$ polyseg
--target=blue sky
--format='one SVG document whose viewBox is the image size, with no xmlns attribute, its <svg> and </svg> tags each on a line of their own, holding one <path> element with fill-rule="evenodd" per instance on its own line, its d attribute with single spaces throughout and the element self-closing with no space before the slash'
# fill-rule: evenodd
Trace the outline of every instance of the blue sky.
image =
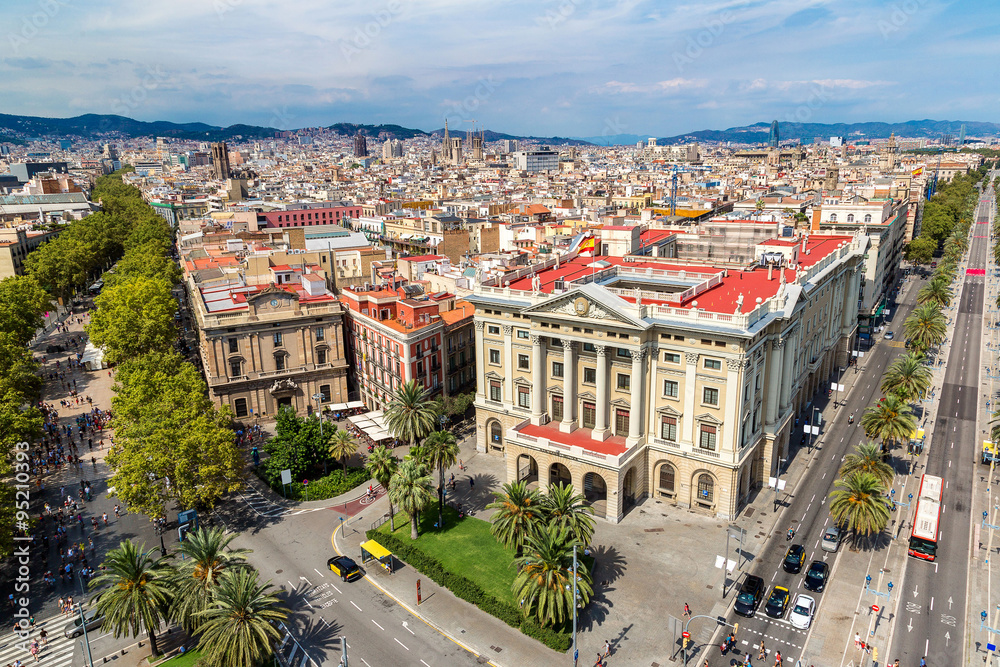
<svg viewBox="0 0 1000 667">
<path fill-rule="evenodd" d="M 473 120 L 489 129 L 517 134 L 591 136 L 627 133 L 667 136 L 705 128 L 716 129 L 774 119 L 810 122 L 899 121 L 921 118 L 1000 121 L 1000 96 L 995 85 L 1000 53 L 1000 12 L 994 3 L 977 0 L 868 0 L 688 0 L 684 1 L 514 0 L 170 0 L 150 3 L 120 0 L 4 0 L 0 42 L 0 112 L 61 117 L 89 113 L 117 113 L 143 120 L 200 121 L 222 125 L 244 123 L 293 128 L 341 122 L 392 123 L 429 130 L 449 122 L 465 129 Z"/>
</svg>

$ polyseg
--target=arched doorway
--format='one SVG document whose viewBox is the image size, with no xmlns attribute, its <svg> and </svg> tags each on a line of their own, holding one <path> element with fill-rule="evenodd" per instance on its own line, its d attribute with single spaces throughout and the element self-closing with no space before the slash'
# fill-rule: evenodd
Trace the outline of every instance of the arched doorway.
<svg viewBox="0 0 1000 667">
<path fill-rule="evenodd" d="M 663 462 L 657 468 L 654 475 L 654 489 L 657 496 L 675 500 L 677 491 L 676 482 L 676 469 L 671 463 Z"/>
<path fill-rule="evenodd" d="M 538 484 L 538 464 L 532 456 L 525 454 L 520 454 L 517 458 L 516 464 L 517 466 L 517 481 L 526 483 L 529 488 L 536 488 Z"/>
<path fill-rule="evenodd" d="M 693 488 L 694 496 L 692 500 L 692 507 L 708 510 L 714 510 L 716 501 L 715 488 L 715 480 L 713 476 L 706 472 L 695 473 Z"/>
<path fill-rule="evenodd" d="M 636 500 L 635 477 L 635 468 L 630 468 L 626 473 L 623 479 L 622 494 L 623 492 L 623 511 L 627 511 L 630 508 L 635 505 Z"/>
<path fill-rule="evenodd" d="M 489 437 L 488 447 L 490 451 L 502 452 L 504 448 L 503 439 L 503 430 L 499 421 L 494 420 L 490 422 L 488 429 L 488 439 Z"/>
<path fill-rule="evenodd" d="M 607 498 L 607 486 L 605 481 L 601 475 L 593 472 L 589 472 L 584 475 L 583 482 L 583 493 L 586 501 L 594 510 L 595 515 L 602 516 L 606 514 Z"/>
<path fill-rule="evenodd" d="M 549 485 L 564 485 L 568 487 L 572 487 L 572 477 L 570 471 L 564 464 L 556 462 L 550 466 L 549 475 Z"/>
</svg>

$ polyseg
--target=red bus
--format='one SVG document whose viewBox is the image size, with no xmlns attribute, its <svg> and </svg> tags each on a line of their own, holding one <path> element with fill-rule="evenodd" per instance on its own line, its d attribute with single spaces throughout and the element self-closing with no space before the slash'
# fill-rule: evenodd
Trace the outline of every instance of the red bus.
<svg viewBox="0 0 1000 667">
<path fill-rule="evenodd" d="M 943 481 L 940 477 L 924 474 L 921 480 L 914 517 L 908 552 L 910 556 L 934 562 L 936 555 L 943 485 Z"/>
</svg>

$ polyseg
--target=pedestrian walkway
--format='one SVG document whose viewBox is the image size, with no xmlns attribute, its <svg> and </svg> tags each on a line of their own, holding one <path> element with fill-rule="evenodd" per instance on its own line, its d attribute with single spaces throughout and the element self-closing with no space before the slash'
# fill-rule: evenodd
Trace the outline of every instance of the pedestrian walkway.
<svg viewBox="0 0 1000 667">
<path fill-rule="evenodd" d="M 65 636 L 64 630 L 72 621 L 68 615 L 57 615 L 35 625 L 28 638 L 24 639 L 9 631 L 4 637 L 4 641 L 0 645 L 0 665 L 12 665 L 19 659 L 25 667 L 36 664 L 42 667 L 59 667 L 72 665 L 76 640 Z M 37 662 L 30 652 L 30 644 L 35 641 L 39 642 L 39 649 Z M 43 628 L 47 632 L 46 644 L 41 642 L 40 633 Z"/>
</svg>

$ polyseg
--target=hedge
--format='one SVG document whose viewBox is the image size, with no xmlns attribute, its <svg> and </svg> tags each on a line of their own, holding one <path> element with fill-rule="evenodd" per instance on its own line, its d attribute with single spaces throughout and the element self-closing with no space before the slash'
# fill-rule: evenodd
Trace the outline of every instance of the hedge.
<svg viewBox="0 0 1000 667">
<path fill-rule="evenodd" d="M 333 469 L 327 476 L 310 481 L 308 485 L 308 500 L 323 500 L 336 497 L 358 487 L 372 478 L 365 468 L 359 467 L 347 467 L 346 476 L 342 468 Z M 305 486 L 300 482 L 294 482 L 283 490 L 280 482 L 275 486 L 271 486 L 272 490 L 279 494 L 287 494 L 287 499 L 302 501 L 307 499 Z M 258 477 L 267 484 L 269 480 L 265 477 L 263 466 L 253 468 Z"/>
<path fill-rule="evenodd" d="M 559 630 L 542 627 L 532 619 L 526 619 L 517 607 L 499 600 L 483 591 L 479 585 L 466 577 L 445 571 L 439 561 L 423 552 L 412 542 L 404 542 L 395 536 L 374 529 L 366 532 L 367 538 L 376 540 L 383 546 L 422 574 L 460 598 L 513 627 L 518 628 L 526 635 L 541 642 L 550 648 L 562 652 L 568 650 L 572 642 L 570 633 L 565 629 Z"/>
</svg>

